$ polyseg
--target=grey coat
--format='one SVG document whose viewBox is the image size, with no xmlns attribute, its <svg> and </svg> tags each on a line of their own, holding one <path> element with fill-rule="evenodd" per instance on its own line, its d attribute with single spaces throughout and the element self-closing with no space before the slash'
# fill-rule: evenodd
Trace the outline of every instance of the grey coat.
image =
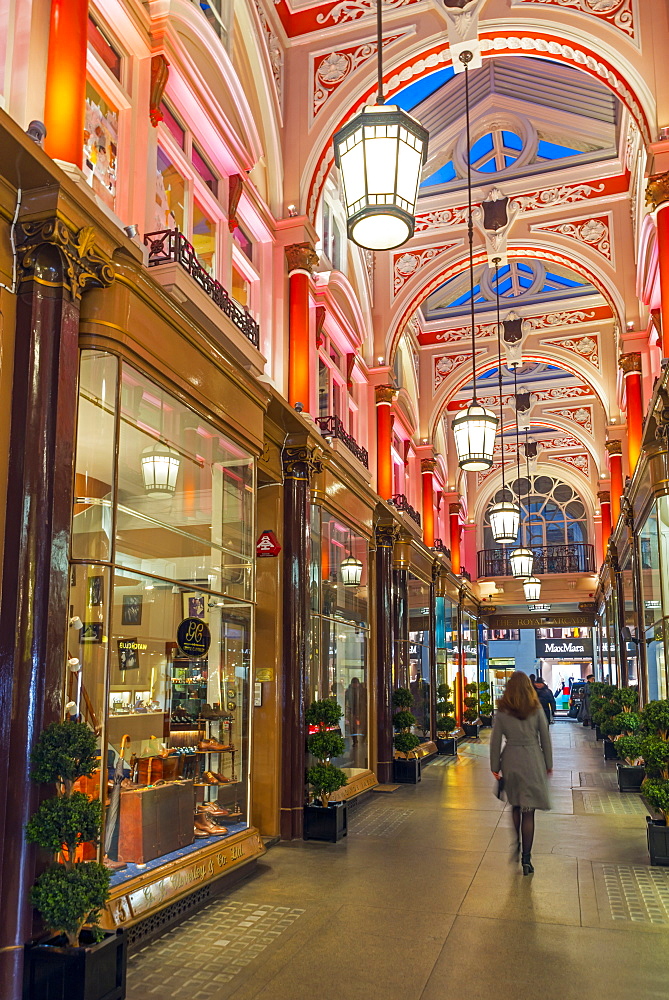
<svg viewBox="0 0 669 1000">
<path fill-rule="evenodd" d="M 495 716 L 490 746 L 490 764 L 492 772 L 502 772 L 504 779 L 504 790 L 510 804 L 529 809 L 551 809 L 546 772 L 552 769 L 552 748 L 548 725 L 544 711 L 539 708 L 524 721 L 498 710 Z M 506 741 L 502 750 L 502 740 L 504 736 Z"/>
</svg>

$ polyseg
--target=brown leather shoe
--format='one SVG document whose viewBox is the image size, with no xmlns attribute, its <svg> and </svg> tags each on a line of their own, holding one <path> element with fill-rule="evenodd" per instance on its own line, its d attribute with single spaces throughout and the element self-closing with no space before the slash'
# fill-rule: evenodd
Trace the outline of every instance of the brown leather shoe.
<svg viewBox="0 0 669 1000">
<path fill-rule="evenodd" d="M 214 739 L 207 739 L 202 741 L 198 745 L 198 750 L 205 752 L 219 752 L 234 749 L 231 745 L 225 745 Z"/>
<path fill-rule="evenodd" d="M 224 835 L 228 832 L 226 828 L 217 826 L 209 820 L 196 817 L 194 823 L 194 829 L 205 832 L 208 836 L 217 835 Z"/>
<path fill-rule="evenodd" d="M 198 804 L 196 810 L 197 814 L 209 815 L 210 816 L 221 817 L 229 815 L 228 811 L 219 807 L 215 802 L 209 802 L 211 803 Z"/>
<path fill-rule="evenodd" d="M 221 783 L 218 776 L 214 772 L 210 771 L 205 771 L 202 776 L 203 781 L 208 784 L 216 785 Z"/>
</svg>

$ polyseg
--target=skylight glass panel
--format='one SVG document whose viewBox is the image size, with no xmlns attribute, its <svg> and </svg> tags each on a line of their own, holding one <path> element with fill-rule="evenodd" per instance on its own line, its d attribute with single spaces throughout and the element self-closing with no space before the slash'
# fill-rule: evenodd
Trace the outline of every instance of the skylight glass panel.
<svg viewBox="0 0 669 1000">
<path fill-rule="evenodd" d="M 397 105 L 409 113 L 418 105 L 455 76 L 452 66 L 433 73 L 409 85 L 392 98 L 392 103 Z"/>
<path fill-rule="evenodd" d="M 551 160 L 580 155 L 582 151 L 544 140 L 539 140 L 537 150 L 537 154 L 540 159 Z"/>
<path fill-rule="evenodd" d="M 503 141 L 505 148 L 520 152 L 523 146 L 522 139 L 515 133 L 504 130 L 502 134 Z"/>
<path fill-rule="evenodd" d="M 421 188 L 433 186 L 450 182 L 456 178 L 456 173 L 452 161 L 449 161 L 427 178 L 421 182 Z"/>
</svg>

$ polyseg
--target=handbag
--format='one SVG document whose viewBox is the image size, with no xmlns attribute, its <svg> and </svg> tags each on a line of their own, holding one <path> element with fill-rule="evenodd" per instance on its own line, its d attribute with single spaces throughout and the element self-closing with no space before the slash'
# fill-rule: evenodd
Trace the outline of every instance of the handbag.
<svg viewBox="0 0 669 1000">
<path fill-rule="evenodd" d="M 503 776 L 500 778 L 495 780 L 495 787 L 494 791 L 497 798 L 501 800 L 505 799 L 505 781 Z"/>
</svg>

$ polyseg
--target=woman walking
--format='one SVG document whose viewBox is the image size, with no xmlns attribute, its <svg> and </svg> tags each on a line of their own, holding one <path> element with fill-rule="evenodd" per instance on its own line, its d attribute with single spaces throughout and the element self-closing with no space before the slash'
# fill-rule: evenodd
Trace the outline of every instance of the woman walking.
<svg viewBox="0 0 669 1000">
<path fill-rule="evenodd" d="M 531 851 L 534 834 L 534 814 L 536 809 L 546 810 L 550 809 L 547 775 L 552 772 L 552 748 L 548 725 L 535 689 L 527 675 L 516 670 L 509 679 L 503 696 L 498 700 L 490 747 L 490 765 L 495 778 L 504 780 L 504 791 L 511 806 L 517 841 L 513 851 L 516 857 L 522 852 L 521 862 L 524 875 L 532 874 Z M 506 742 L 502 749 L 502 737 Z"/>
</svg>

